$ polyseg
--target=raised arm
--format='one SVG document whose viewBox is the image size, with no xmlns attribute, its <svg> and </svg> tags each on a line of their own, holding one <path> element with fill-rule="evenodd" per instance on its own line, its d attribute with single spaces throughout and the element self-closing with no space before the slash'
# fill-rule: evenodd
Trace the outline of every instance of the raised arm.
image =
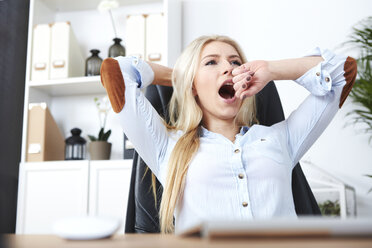
<svg viewBox="0 0 372 248">
<path fill-rule="evenodd" d="M 350 91 L 355 81 L 357 68 L 355 60 L 350 57 L 334 54 L 330 51 L 317 48 L 308 57 L 267 62 L 268 61 L 253 61 L 238 68 L 233 72 L 236 90 L 236 94 L 241 97 L 245 95 L 253 95 L 266 85 L 267 80 L 277 80 L 286 79 L 292 80 L 304 87 L 311 93 L 301 104 L 285 121 L 276 124 L 272 127 L 279 134 L 285 136 L 283 140 L 287 140 L 286 144 L 283 144 L 283 148 L 286 147 L 293 167 L 317 139 L 330 123 L 337 112 L 344 102 Z"/>
<path fill-rule="evenodd" d="M 154 79 L 152 83 L 153 84 L 161 85 L 166 86 L 172 86 L 172 72 L 173 70 L 171 68 L 147 61 L 147 62 L 150 66 L 152 69 L 154 73 Z"/>
<path fill-rule="evenodd" d="M 233 79 L 237 97 L 242 98 L 245 96 L 253 96 L 263 89 L 267 83 L 273 80 L 294 80 L 298 78 L 324 59 L 319 56 L 308 57 L 270 61 L 258 60 L 246 63 L 233 70 L 234 79 Z"/>
<path fill-rule="evenodd" d="M 309 56 L 300 58 L 288 59 L 273 61 L 268 61 L 260 60 L 249 62 L 237 68 L 233 72 L 234 78 L 233 80 L 235 83 L 234 87 L 236 91 L 236 96 L 242 98 L 245 96 L 253 96 L 263 89 L 266 84 L 272 80 L 295 80 L 299 78 L 312 68 L 325 60 L 320 56 Z M 341 107 L 350 92 L 356 77 L 356 60 L 347 56 L 344 66 L 345 85 L 342 92 L 339 107 Z"/>
<path fill-rule="evenodd" d="M 138 83 L 140 89 L 142 86 L 142 80 L 141 76 L 137 70 L 128 62 L 126 69 L 126 71 L 122 71 L 118 62 L 118 59 L 108 58 L 103 61 L 101 68 L 101 81 L 106 90 L 110 100 L 114 112 L 119 113 L 125 105 L 125 85 L 124 78 L 123 74 L 131 75 L 132 81 Z M 149 83 L 167 86 L 172 86 L 171 75 L 172 77 L 172 69 L 161 65 L 149 62 L 145 62 L 151 67 L 153 75 L 145 75 L 146 83 Z M 140 60 L 138 58 L 132 58 L 133 62 Z"/>
<path fill-rule="evenodd" d="M 145 97 L 140 89 L 152 84 L 171 85 L 171 77 L 172 69 L 159 65 L 147 62 L 135 57 L 118 57 L 116 58 L 109 58 L 104 60 L 101 67 L 101 81 L 106 90 L 114 111 L 117 113 L 116 117 L 128 138 L 133 144 L 136 150 L 153 172 L 158 178 L 160 182 L 164 182 L 165 168 L 159 168 L 168 143 L 168 133 L 163 121 L 151 104 Z"/>
<path fill-rule="evenodd" d="M 312 68 L 324 60 L 321 56 L 310 56 L 312 57 L 307 57 L 288 59 L 273 61 L 269 61 L 269 70 L 274 80 L 295 80 L 305 74 L 308 70 Z"/>
</svg>

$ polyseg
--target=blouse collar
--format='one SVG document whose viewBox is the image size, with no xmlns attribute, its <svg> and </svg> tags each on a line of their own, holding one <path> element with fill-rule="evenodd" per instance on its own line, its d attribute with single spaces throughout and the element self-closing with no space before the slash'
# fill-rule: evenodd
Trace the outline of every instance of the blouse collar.
<svg viewBox="0 0 372 248">
<path fill-rule="evenodd" d="M 215 137 L 220 136 L 220 134 L 212 132 L 213 131 L 210 131 L 204 127 L 202 126 L 200 126 L 200 137 L 211 137 L 211 138 Z M 243 136 L 249 129 L 250 128 L 246 126 L 242 126 L 244 127 L 241 127 L 240 132 L 235 136 L 239 135 Z"/>
</svg>

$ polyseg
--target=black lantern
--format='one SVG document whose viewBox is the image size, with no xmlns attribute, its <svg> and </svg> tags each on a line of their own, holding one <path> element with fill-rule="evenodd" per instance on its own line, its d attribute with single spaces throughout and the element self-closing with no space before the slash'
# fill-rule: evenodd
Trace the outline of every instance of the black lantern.
<svg viewBox="0 0 372 248">
<path fill-rule="evenodd" d="M 81 132 L 82 131 L 78 128 L 73 128 L 71 131 L 72 136 L 66 139 L 65 142 L 66 143 L 65 150 L 65 160 L 82 160 L 85 158 L 86 150 L 86 140 L 80 136 Z"/>
</svg>

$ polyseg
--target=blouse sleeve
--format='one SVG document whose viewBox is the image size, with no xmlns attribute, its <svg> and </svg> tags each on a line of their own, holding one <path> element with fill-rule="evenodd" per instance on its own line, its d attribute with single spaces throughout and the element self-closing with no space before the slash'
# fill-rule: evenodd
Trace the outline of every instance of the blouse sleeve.
<svg viewBox="0 0 372 248">
<path fill-rule="evenodd" d="M 355 81 L 357 68 L 355 60 L 351 57 L 336 55 L 330 51 L 317 48 L 307 56 L 322 56 L 324 60 L 316 66 L 311 69 L 295 81 L 310 91 L 310 94 L 295 111 L 293 111 L 287 119 L 281 123 L 276 124 L 287 136 L 287 144 L 293 168 L 301 158 L 314 143 L 330 123 L 337 112 L 344 102 L 350 91 Z"/>
<path fill-rule="evenodd" d="M 128 138 L 133 144 L 137 152 L 160 181 L 159 174 L 163 174 L 162 168 L 159 167 L 160 161 L 164 156 L 168 142 L 168 134 L 167 129 L 162 119 L 154 108 L 144 95 L 141 89 L 146 87 L 152 83 L 154 77 L 154 73 L 149 65 L 144 61 L 135 57 L 121 57 L 116 58 L 119 63 L 121 71 L 123 75 L 125 84 L 125 104 L 121 112 L 116 115 L 120 124 Z"/>
</svg>

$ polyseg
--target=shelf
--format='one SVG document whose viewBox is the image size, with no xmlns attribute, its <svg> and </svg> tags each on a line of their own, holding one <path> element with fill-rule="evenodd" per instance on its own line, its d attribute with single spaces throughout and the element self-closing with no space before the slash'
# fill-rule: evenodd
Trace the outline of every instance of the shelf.
<svg viewBox="0 0 372 248">
<path fill-rule="evenodd" d="M 51 80 L 41 81 L 31 81 L 28 83 L 28 87 L 43 91 L 51 96 L 57 96 L 80 95 L 101 94 L 105 94 L 106 92 L 100 81 L 100 76 L 93 76 L 89 77 L 78 77 L 72 78 Z"/>
<path fill-rule="evenodd" d="M 118 164 L 131 166 L 132 164 L 132 159 L 115 159 L 111 160 L 64 160 L 52 161 L 32 162 L 25 162 L 23 163 L 24 165 L 29 167 L 36 166 L 43 166 L 52 167 L 50 168 L 57 166 L 68 166 L 66 165 L 72 166 L 76 165 L 87 164 L 91 163 L 100 165 L 101 164 L 109 166 L 110 165 L 114 165 Z"/>
<path fill-rule="evenodd" d="M 100 76 L 86 77 L 79 77 L 48 80 L 31 80 L 32 61 L 33 27 L 38 24 L 70 21 L 81 50 L 87 52 L 93 47 L 107 52 L 108 45 L 112 44 L 112 27 L 111 19 L 108 13 L 102 13 L 96 10 L 101 0 L 30 0 L 30 5 L 26 72 L 24 108 L 24 121 L 22 134 L 22 149 L 21 162 L 25 163 L 27 151 L 28 121 L 28 109 L 29 103 L 47 103 L 55 121 L 63 134 L 69 137 L 70 129 L 77 126 L 83 130 L 85 134 L 90 133 L 95 133 L 99 124 L 96 107 L 93 101 L 95 97 L 105 96 L 106 92 L 100 81 Z M 164 13 L 164 54 L 165 63 L 173 65 L 181 51 L 181 29 L 182 5 L 180 0 L 118 0 L 119 8 L 115 9 L 113 18 L 117 25 L 118 37 L 126 37 L 126 16 L 134 14 L 147 13 Z M 110 114 L 108 118 L 107 127 L 117 134 L 110 137 L 113 146 L 112 151 L 112 158 L 117 159 L 123 158 L 123 134 L 121 124 L 115 121 L 115 115 Z M 60 161 L 62 162 L 43 162 L 46 166 L 50 164 L 69 164 L 70 162 Z M 102 51 L 101 58 L 107 58 L 106 54 Z M 84 74 L 73 74 L 75 76 Z"/>
<path fill-rule="evenodd" d="M 42 2 L 52 10 L 57 11 L 79 11 L 83 10 L 96 9 L 99 4 L 101 0 L 78 0 L 80 1 L 72 0 L 42 0 Z M 149 3 L 156 2 L 161 2 L 161 0 L 118 0 L 120 6 Z"/>
</svg>

